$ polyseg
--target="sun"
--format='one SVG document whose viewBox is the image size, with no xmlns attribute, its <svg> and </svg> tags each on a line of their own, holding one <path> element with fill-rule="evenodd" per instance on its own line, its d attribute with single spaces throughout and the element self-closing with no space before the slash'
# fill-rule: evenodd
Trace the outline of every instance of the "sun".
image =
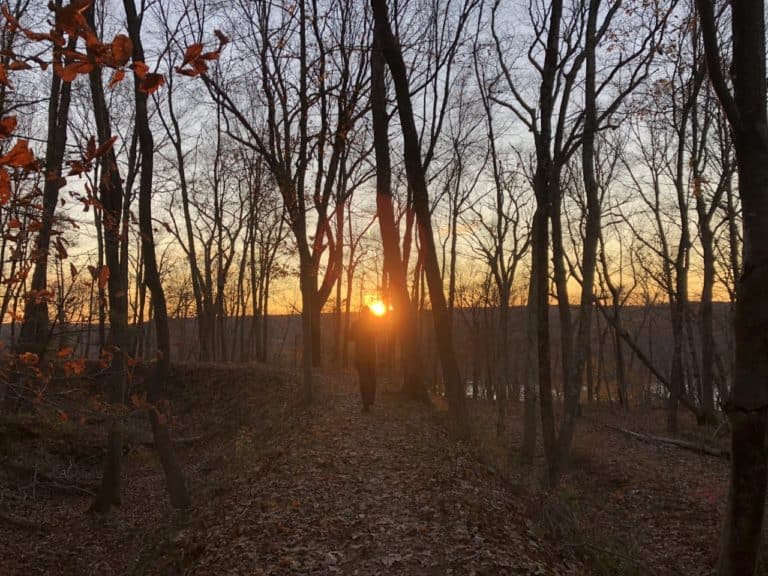
<svg viewBox="0 0 768 576">
<path fill-rule="evenodd" d="M 384 302 L 378 300 L 369 304 L 368 307 L 372 313 L 376 316 L 381 317 L 385 315 L 387 311 L 387 308 Z"/>
</svg>

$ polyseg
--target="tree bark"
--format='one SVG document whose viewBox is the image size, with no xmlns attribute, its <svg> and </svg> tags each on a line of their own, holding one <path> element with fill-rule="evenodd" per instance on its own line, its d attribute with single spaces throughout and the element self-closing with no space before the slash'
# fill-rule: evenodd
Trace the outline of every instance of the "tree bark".
<svg viewBox="0 0 768 576">
<path fill-rule="evenodd" d="M 401 258 L 396 221 L 393 208 L 391 182 L 391 166 L 389 144 L 389 119 L 386 106 L 385 61 L 378 33 L 375 38 L 371 58 L 372 85 L 371 90 L 371 104 L 376 162 L 376 177 L 377 187 L 376 204 L 384 254 L 384 269 L 389 277 L 394 301 L 395 313 L 402 353 L 404 378 L 403 389 L 407 396 L 420 402 L 429 402 L 429 397 L 421 375 L 421 356 L 414 307 L 408 294 L 405 264 Z"/>
<path fill-rule="evenodd" d="M 162 412 L 165 405 L 164 390 L 168 377 L 170 357 L 170 338 L 165 294 L 161 283 L 156 256 L 151 212 L 154 147 L 153 137 L 149 121 L 148 104 L 148 95 L 142 88 L 137 75 L 134 79 L 134 95 L 136 106 L 135 118 L 142 161 L 139 186 L 139 225 L 141 236 L 141 249 L 145 267 L 145 280 L 151 293 L 157 334 L 157 359 L 154 374 L 150 377 L 148 389 L 149 417 L 160 460 L 165 474 L 166 484 L 172 506 L 177 509 L 190 507 L 190 500 L 183 474 L 170 441 L 167 425 L 168 414 Z M 128 32 L 133 44 L 133 63 L 145 61 L 141 35 L 141 22 L 133 0 L 124 0 Z"/>
<path fill-rule="evenodd" d="M 450 323 L 432 228 L 428 189 L 424 169 L 422 164 L 418 132 L 415 124 L 407 72 L 398 41 L 393 34 L 389 21 L 386 0 L 371 0 L 375 24 L 375 32 L 380 42 L 394 82 L 404 140 L 404 156 L 407 176 L 413 195 L 413 203 L 419 227 L 419 237 L 424 258 L 423 262 L 428 284 L 441 367 L 453 423 L 453 431 L 458 438 L 466 438 L 469 434 L 469 426 L 464 389 L 454 351 L 452 327 Z"/>
</svg>

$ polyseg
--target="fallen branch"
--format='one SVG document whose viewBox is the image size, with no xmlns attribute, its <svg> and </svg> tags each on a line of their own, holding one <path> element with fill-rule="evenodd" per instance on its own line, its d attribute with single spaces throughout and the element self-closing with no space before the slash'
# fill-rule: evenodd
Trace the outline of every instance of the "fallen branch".
<svg viewBox="0 0 768 576">
<path fill-rule="evenodd" d="M 63 482 L 42 472 L 35 467 L 31 467 L 5 460 L 7 461 L 0 461 L 0 465 L 13 472 L 18 476 L 22 478 L 27 477 L 32 477 L 29 486 L 34 488 L 39 486 L 50 490 L 69 493 L 78 493 L 88 495 L 93 495 L 98 488 L 98 485 L 85 482 Z"/>
<path fill-rule="evenodd" d="M 648 435 L 639 433 L 616 426 L 605 424 L 607 428 L 614 430 L 641 441 L 649 443 L 671 445 L 697 453 L 725 459 L 730 459 L 730 452 L 726 449 L 717 448 L 698 443 L 671 438 Z"/>
<path fill-rule="evenodd" d="M 673 387 L 670 381 L 656 367 L 650 359 L 635 341 L 626 329 L 620 329 L 617 325 L 615 319 L 610 316 L 604 306 L 600 305 L 598 300 L 597 308 L 602 315 L 618 335 L 630 348 L 641 362 L 666 389 L 671 395 L 673 392 Z M 681 404 L 688 409 L 698 418 L 700 414 L 698 408 L 692 400 L 681 391 L 678 395 L 678 399 Z"/>
<path fill-rule="evenodd" d="M 171 438 L 171 444 L 178 446 L 182 446 L 195 443 L 205 439 L 205 435 L 200 435 L 196 436 L 177 438 Z M 155 443 L 154 439 L 141 442 L 142 445 L 146 447 L 154 447 Z"/>
<path fill-rule="evenodd" d="M 42 525 L 28 520 L 0 512 L 0 524 L 5 524 L 17 528 L 25 530 L 36 531 L 40 530 L 44 527 Z"/>
</svg>

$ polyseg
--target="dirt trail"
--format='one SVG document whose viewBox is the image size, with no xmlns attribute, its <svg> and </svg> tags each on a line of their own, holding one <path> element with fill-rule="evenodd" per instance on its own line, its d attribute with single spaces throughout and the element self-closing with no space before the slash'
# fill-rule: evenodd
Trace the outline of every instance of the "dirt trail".
<svg viewBox="0 0 768 576">
<path fill-rule="evenodd" d="M 179 544 L 185 550 L 183 571 L 192 574 L 511 574 L 572 574 L 585 573 L 567 553 L 565 558 L 535 535 L 524 515 L 523 505 L 501 480 L 475 461 L 469 452 L 449 441 L 434 414 L 425 409 L 396 402 L 392 397 L 380 396 L 371 414 L 361 413 L 356 392 L 350 384 L 336 386 L 310 414 L 304 415 L 294 432 L 245 466 L 226 498 L 214 509 L 207 512 L 201 526 L 185 534 Z"/>
<path fill-rule="evenodd" d="M 520 575 L 590 574 L 569 549 L 545 539 L 535 515 L 539 514 L 530 494 L 515 488 L 477 460 L 470 449 L 448 439 L 440 412 L 380 394 L 372 413 L 362 414 L 354 379 L 347 375 L 319 375 L 318 400 L 309 412 L 297 404 L 301 389 L 296 379 L 276 370 L 253 366 L 175 366 L 171 391 L 179 415 L 174 437 L 193 440 L 178 445 L 196 507 L 184 515 L 170 511 L 145 418 L 136 413 L 126 446 L 122 507 L 103 519 L 85 514 L 91 497 L 78 491 L 65 493 L 0 473 L 0 576 L 48 574 L 91 576 L 271 575 L 275 574 Z M 40 426 L 39 434 L 5 447 L 4 459 L 31 467 L 45 464 L 48 474 L 61 482 L 79 481 L 94 486 L 99 480 L 105 433 L 101 424 L 77 426 L 78 410 L 73 403 L 69 423 Z M 10 524 L 8 514 L 29 524 L 23 528 Z M 83 391 L 83 407 L 90 392 Z"/>
</svg>

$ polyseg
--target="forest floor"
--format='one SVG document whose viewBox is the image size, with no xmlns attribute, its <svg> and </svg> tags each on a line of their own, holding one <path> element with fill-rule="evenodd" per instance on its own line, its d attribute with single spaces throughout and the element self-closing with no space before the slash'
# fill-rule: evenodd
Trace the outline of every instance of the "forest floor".
<svg viewBox="0 0 768 576">
<path fill-rule="evenodd" d="M 106 426 L 88 406 L 93 390 L 50 390 L 45 401 L 68 414 L 39 408 L 36 415 L 0 415 L 0 575 L 114 575 L 421 574 L 639 575 L 708 574 L 714 564 L 718 529 L 727 482 L 727 460 L 636 440 L 610 426 L 657 434 L 664 430 L 661 415 L 651 411 L 621 415 L 604 408 L 586 409 L 578 425 L 571 470 L 557 492 L 541 488 L 542 457 L 538 456 L 532 468 L 518 465 L 520 415 L 513 410 L 501 440 L 493 432 L 493 412 L 481 402 L 473 404 L 475 430 L 472 442 L 458 444 L 448 439 L 444 411 L 405 403 L 392 393 L 380 393 L 372 413 L 362 414 L 353 377 L 339 373 L 319 375 L 318 400 L 310 410 L 301 408 L 298 382 L 289 372 L 257 366 L 192 365 L 174 367 L 171 389 L 177 419 L 173 432 L 188 478 L 195 507 L 183 513 L 170 511 L 145 416 L 139 410 L 128 418 L 122 507 L 104 518 L 86 514 L 100 475 Z M 682 435 L 691 438 L 704 434 L 685 420 Z"/>
</svg>

